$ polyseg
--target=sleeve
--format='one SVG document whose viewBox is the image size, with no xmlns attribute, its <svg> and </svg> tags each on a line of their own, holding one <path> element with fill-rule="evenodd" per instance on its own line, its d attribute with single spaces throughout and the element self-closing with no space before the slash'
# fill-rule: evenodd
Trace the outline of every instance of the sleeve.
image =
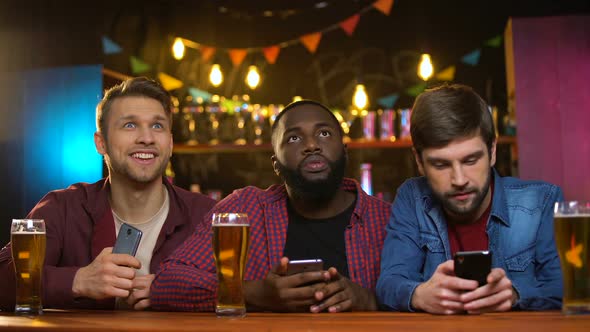
<svg viewBox="0 0 590 332">
<path fill-rule="evenodd" d="M 527 310 L 544 310 L 557 309 L 561 308 L 563 290 L 562 285 L 563 281 L 560 266 L 560 262 L 555 242 L 553 224 L 553 211 L 554 203 L 563 200 L 563 195 L 561 190 L 558 186 L 553 186 L 545 202 L 537 235 L 536 248 L 535 256 L 538 263 L 535 268 L 536 283 L 522 284 L 513 283 L 513 286 L 519 295 L 519 301 L 515 304 L 514 309 Z"/>
<path fill-rule="evenodd" d="M 216 205 L 205 217 L 204 222 L 199 224 L 193 234 L 169 257 L 162 262 L 151 287 L 150 299 L 152 308 L 156 310 L 191 311 L 214 311 L 218 284 L 212 246 L 212 229 L 210 221 L 213 213 L 224 211 L 238 211 L 240 204 L 238 194 L 234 192 Z"/>
<path fill-rule="evenodd" d="M 394 311 L 413 311 L 410 304 L 414 290 L 422 281 L 421 269 L 425 258 L 424 254 L 420 247 L 419 229 L 417 225 L 416 206 L 411 194 L 411 185 L 407 183 L 399 189 L 392 207 L 392 213 L 386 231 L 381 263 L 381 273 L 377 283 L 376 295 L 380 304 L 383 309 Z"/>
<path fill-rule="evenodd" d="M 0 280 L 3 280 L 0 283 L 0 310 L 10 311 L 14 310 L 15 301 L 16 295 L 15 277 L 14 266 L 12 261 L 11 252 L 11 245 L 9 242 L 5 247 L 0 250 Z"/>
</svg>

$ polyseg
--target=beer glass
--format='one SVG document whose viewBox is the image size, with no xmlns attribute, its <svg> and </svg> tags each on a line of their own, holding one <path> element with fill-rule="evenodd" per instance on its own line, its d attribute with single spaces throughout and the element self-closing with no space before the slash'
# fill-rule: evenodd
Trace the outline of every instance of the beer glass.
<svg viewBox="0 0 590 332">
<path fill-rule="evenodd" d="M 565 314 L 590 314 L 590 252 L 587 247 L 590 246 L 590 202 L 572 201 L 556 202 L 554 212 L 554 224 L 556 243 L 560 259 L 563 278 L 563 299 L 562 312 Z"/>
<path fill-rule="evenodd" d="M 11 229 L 11 239 L 12 257 L 14 265 L 16 277 L 16 301 L 15 314 L 32 315 L 42 314 L 42 304 L 41 300 L 42 292 L 42 272 L 44 263 L 46 246 L 46 236 L 44 219 L 13 219 Z"/>
<path fill-rule="evenodd" d="M 246 313 L 245 301 L 243 293 L 243 278 L 247 257 L 249 238 L 249 226 L 247 214 L 235 213 L 215 213 L 212 217 L 213 241 L 213 248 L 216 265 L 218 282 L 218 288 L 216 308 L 216 313 L 218 317 L 244 317 Z"/>
</svg>

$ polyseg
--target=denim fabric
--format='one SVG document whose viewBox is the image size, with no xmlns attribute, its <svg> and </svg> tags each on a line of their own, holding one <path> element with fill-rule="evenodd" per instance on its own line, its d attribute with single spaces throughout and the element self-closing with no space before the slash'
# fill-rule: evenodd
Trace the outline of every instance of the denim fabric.
<svg viewBox="0 0 590 332">
<path fill-rule="evenodd" d="M 519 296 L 519 300 L 513 309 L 532 310 L 558 309 L 561 305 L 562 289 L 562 280 L 558 254 L 555 247 L 553 227 L 553 210 L 554 202 L 563 200 L 561 189 L 554 185 L 539 181 L 525 181 L 510 177 L 501 177 L 494 171 L 494 189 L 491 211 L 486 230 L 489 238 L 489 248 L 493 256 L 492 267 L 503 268 Z M 377 284 L 376 294 L 382 307 L 388 310 L 403 311 L 412 311 L 411 298 L 416 287 L 431 277 L 439 264 L 452 259 L 445 218 L 440 205 L 434 197 L 425 177 L 408 179 L 399 189 L 393 205 L 382 255 L 381 274 Z"/>
</svg>

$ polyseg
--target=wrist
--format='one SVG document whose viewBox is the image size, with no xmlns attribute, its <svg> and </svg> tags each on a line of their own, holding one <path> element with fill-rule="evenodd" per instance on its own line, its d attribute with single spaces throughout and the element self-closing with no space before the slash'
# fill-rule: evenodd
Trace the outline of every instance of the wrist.
<svg viewBox="0 0 590 332">
<path fill-rule="evenodd" d="M 243 290 L 244 298 L 245 302 L 248 307 L 259 308 L 264 308 L 262 280 L 252 280 L 248 281 L 243 281 Z"/>
<path fill-rule="evenodd" d="M 410 310 L 418 311 L 422 310 L 421 299 L 421 293 L 422 287 L 424 284 L 422 283 L 417 286 L 412 293 L 411 297 L 410 306 L 411 306 Z"/>
<path fill-rule="evenodd" d="M 83 268 L 79 268 L 76 272 L 73 279 L 72 286 L 72 290 L 73 298 L 75 298 L 84 297 L 83 282 L 81 281 L 83 277 L 82 278 L 83 272 Z"/>
</svg>

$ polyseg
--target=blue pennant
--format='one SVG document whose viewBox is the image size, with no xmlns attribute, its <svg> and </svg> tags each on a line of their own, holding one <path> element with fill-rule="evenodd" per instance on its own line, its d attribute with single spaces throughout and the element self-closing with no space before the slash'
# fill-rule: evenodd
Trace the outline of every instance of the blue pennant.
<svg viewBox="0 0 590 332">
<path fill-rule="evenodd" d="M 377 100 L 378 104 L 388 109 L 392 109 L 399 97 L 399 95 L 397 94 L 392 94 L 385 97 L 383 97 Z"/>
<path fill-rule="evenodd" d="M 123 49 L 116 43 L 109 38 L 103 35 L 102 39 L 103 53 L 108 55 L 113 54 L 120 53 Z"/>
<path fill-rule="evenodd" d="M 205 101 L 209 101 L 211 99 L 212 95 L 209 93 L 205 91 L 192 87 L 191 86 L 188 90 L 189 94 L 196 100 L 196 99 L 201 98 Z"/>
<path fill-rule="evenodd" d="M 476 66 L 479 62 L 479 61 L 481 54 L 481 49 L 476 49 L 476 50 L 469 53 L 463 56 L 461 59 L 463 63 L 473 66 Z"/>
</svg>

